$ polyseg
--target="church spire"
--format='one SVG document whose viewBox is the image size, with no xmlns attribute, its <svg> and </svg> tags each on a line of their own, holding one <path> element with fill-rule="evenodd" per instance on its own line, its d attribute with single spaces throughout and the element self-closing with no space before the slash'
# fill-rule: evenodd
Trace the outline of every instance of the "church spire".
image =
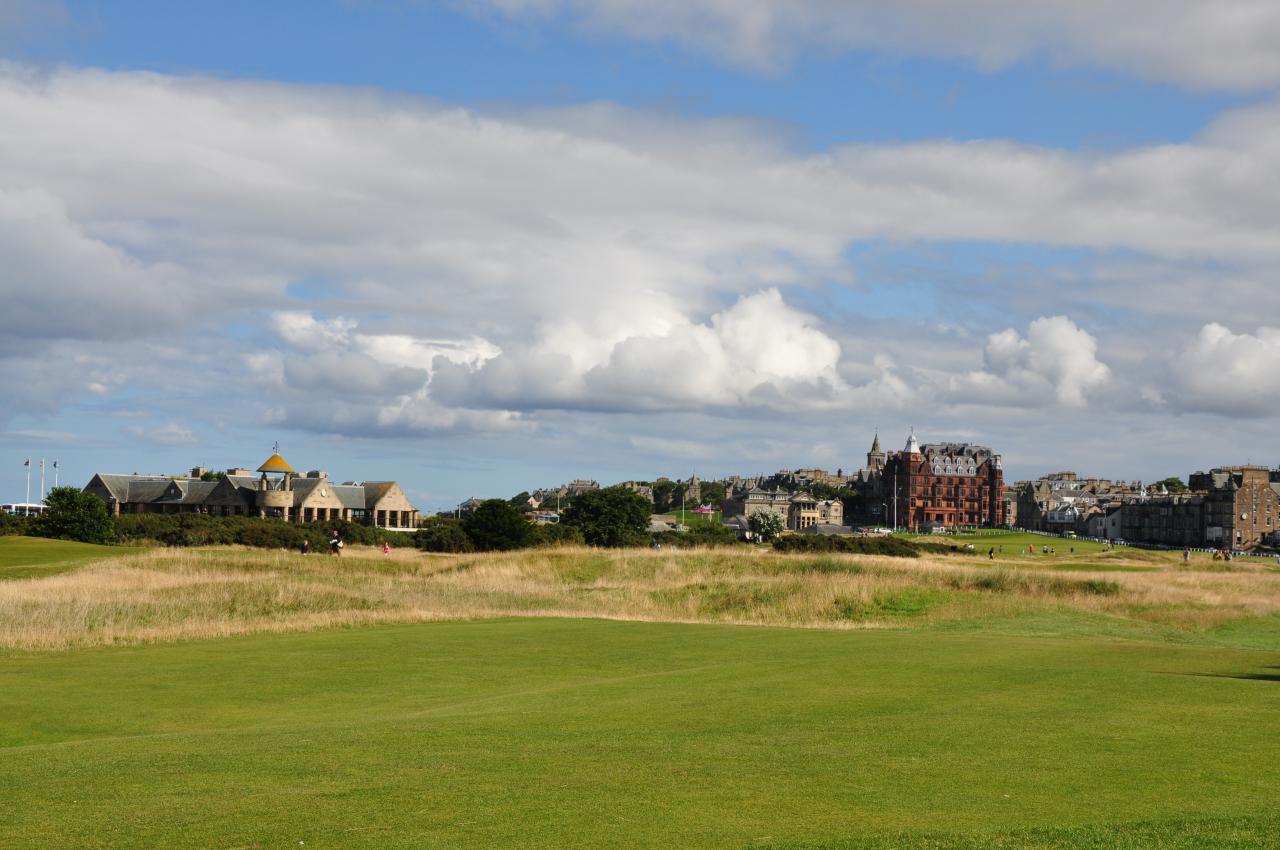
<svg viewBox="0 0 1280 850">
<path fill-rule="evenodd" d="M 878 428 L 875 433 L 871 450 L 872 453 L 877 453 L 881 452 L 881 447 L 878 435 Z"/>
</svg>

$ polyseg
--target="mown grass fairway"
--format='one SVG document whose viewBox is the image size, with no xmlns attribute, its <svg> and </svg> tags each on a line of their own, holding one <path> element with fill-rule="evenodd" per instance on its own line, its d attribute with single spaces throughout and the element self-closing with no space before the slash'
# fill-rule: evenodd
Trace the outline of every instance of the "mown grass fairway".
<svg viewBox="0 0 1280 850">
<path fill-rule="evenodd" d="M 862 555 L 787 555 L 752 549 L 678 551 L 561 549 L 456 556 L 354 549 L 341 558 L 230 548 L 128 551 L 2 540 L 14 570 L 58 563 L 59 574 L 0 583 L 0 848 L 771 848 L 775 850 L 1250 850 L 1275 847 L 1280 825 L 1280 573 L 1259 564 L 1183 565 L 1172 554 L 1125 551 L 990 561 L 981 553 L 908 558 Z"/>
<path fill-rule="evenodd" d="M 1273 847 L 1280 779 L 1280 653 L 1150 644 L 908 632 L 856 632 L 546 619 L 390 626 L 140 647 L 0 655 L 0 783 L 5 799 L 4 846 L 102 848 L 367 848 L 896 847 Z M 1187 834 L 1198 836 L 1194 845 L 1143 843 Z"/>
<path fill-rule="evenodd" d="M 69 541 L 13 536 L 0 536 L 0 579 L 30 578 L 61 573 L 94 561 L 136 553 L 141 550 L 136 547 L 110 546 L 100 546 Z"/>
</svg>

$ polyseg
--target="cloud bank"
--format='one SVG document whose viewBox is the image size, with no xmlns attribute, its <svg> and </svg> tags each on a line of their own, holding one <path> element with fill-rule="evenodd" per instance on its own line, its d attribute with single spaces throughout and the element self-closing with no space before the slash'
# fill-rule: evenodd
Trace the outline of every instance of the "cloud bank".
<svg viewBox="0 0 1280 850">
<path fill-rule="evenodd" d="M 1226 114 L 1191 142 L 1097 155 L 995 141 L 846 146 L 815 153 L 791 151 L 744 122 L 687 120 L 604 105 L 522 112 L 484 112 L 345 89 L 7 66 L 0 70 L 0 222 L 3 364 L 30 367 L 39 380 L 60 339 L 92 344 L 96 379 L 56 380 L 23 396 L 47 411 L 80 394 L 182 384 L 183 369 L 212 396 L 234 399 L 261 421 L 325 433 L 392 436 L 527 429 L 546 411 L 803 415 L 817 411 L 892 410 L 1065 407 L 1113 404 L 1116 388 L 1154 383 L 1166 410 L 1258 411 L 1247 381 L 1267 386 L 1271 332 L 1231 329 L 1240 305 L 1255 303 L 1251 281 L 1280 259 L 1273 226 L 1280 213 L 1280 109 L 1268 103 Z M 984 303 L 957 332 L 923 303 L 900 305 L 908 319 L 851 317 L 830 305 L 824 292 L 860 286 L 849 246 L 870 241 L 900 244 L 961 241 L 1122 251 L 1132 262 L 1228 268 L 1213 304 L 1163 299 L 1173 327 L 1191 339 L 1181 376 L 1159 355 L 1180 345 L 1143 344 L 1063 307 L 1059 292 L 1010 322 L 1004 291 L 965 296 Z M 1262 365 L 1243 372 L 1234 394 L 1206 376 L 1236 360 Z M 1081 311 L 1113 290 L 1111 283 L 1083 280 L 1070 293 Z"/>
</svg>

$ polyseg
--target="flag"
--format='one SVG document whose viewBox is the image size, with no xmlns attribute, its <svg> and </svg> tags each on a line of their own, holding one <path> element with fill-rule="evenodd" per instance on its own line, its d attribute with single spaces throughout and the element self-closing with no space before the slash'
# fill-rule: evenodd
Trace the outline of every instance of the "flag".
<svg viewBox="0 0 1280 850">
<path fill-rule="evenodd" d="M 29 458 L 24 461 L 24 466 L 29 467 L 30 467 L 31 463 L 31 459 Z"/>
<path fill-rule="evenodd" d="M 55 469 L 59 468 L 58 467 L 58 461 L 56 460 L 52 462 L 52 467 Z"/>
</svg>

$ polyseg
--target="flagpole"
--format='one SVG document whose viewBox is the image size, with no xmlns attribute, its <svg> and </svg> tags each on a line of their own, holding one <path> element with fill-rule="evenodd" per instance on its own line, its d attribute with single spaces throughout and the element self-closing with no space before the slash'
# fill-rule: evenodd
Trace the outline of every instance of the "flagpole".
<svg viewBox="0 0 1280 850">
<path fill-rule="evenodd" d="M 40 462 L 40 494 L 41 502 L 43 503 L 45 496 L 45 466 L 46 462 L 43 457 Z"/>
<path fill-rule="evenodd" d="M 26 495 L 25 504 L 30 505 L 30 488 L 31 466 L 31 459 L 27 458 L 24 463 L 24 465 L 27 469 Z"/>
<path fill-rule="evenodd" d="M 55 459 L 53 462 L 53 466 L 55 479 L 54 484 L 54 488 L 57 489 L 59 482 L 59 461 Z"/>
</svg>

